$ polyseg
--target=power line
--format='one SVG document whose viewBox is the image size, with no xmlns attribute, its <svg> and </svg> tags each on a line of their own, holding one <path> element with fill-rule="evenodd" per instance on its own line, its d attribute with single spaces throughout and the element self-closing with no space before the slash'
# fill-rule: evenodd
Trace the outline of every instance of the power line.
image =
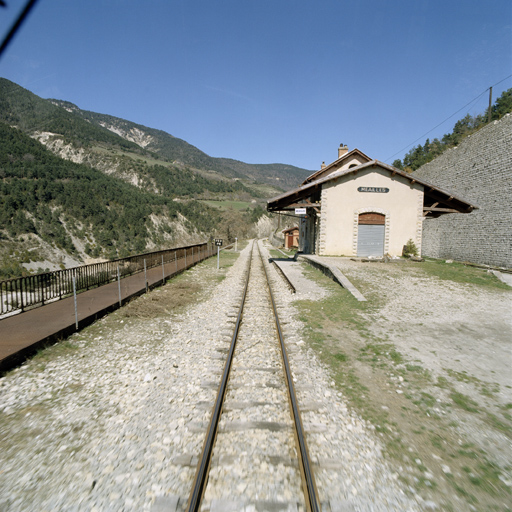
<svg viewBox="0 0 512 512">
<path fill-rule="evenodd" d="M 437 128 L 464 109 L 477 100 L 489 90 L 487 89 L 479 95 L 447 118 L 433 128 L 428 131 L 424 134 L 419 137 L 414 141 L 406 146 L 405 147 L 386 159 L 385 161 L 389 160 L 417 142 Z"/>
<path fill-rule="evenodd" d="M 492 87 L 496 87 L 494 86 L 498 85 L 509 78 L 511 78 L 512 76 L 512 74 L 508 76 L 496 83 L 491 86 Z"/>
<path fill-rule="evenodd" d="M 469 102 L 440 123 L 419 137 L 414 141 L 383 161 L 387 162 L 397 155 L 401 153 L 414 144 L 436 129 L 450 119 L 470 105 L 478 100 L 482 96 L 486 93 L 493 87 L 512 77 L 512 74 L 494 84 L 485 90 L 476 97 Z"/>
</svg>

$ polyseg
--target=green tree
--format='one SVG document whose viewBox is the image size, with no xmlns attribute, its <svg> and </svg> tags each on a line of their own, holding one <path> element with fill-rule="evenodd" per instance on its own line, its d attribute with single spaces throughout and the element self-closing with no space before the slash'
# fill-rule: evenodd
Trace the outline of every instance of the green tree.
<svg viewBox="0 0 512 512">
<path fill-rule="evenodd" d="M 447 149 L 458 145 L 464 138 L 473 133 L 487 123 L 488 115 L 488 108 L 485 114 L 473 116 L 469 113 L 463 118 L 456 122 L 451 133 L 444 135 L 441 140 L 436 138 L 431 143 L 428 138 L 423 146 L 419 145 L 413 148 L 404 156 L 403 161 L 399 159 L 395 160 L 392 165 L 397 168 L 408 171 L 413 171 L 441 154 Z M 496 99 L 491 111 L 491 118 L 494 120 L 499 119 L 508 113 L 512 112 L 512 88 L 503 92 L 500 97 Z"/>
<path fill-rule="evenodd" d="M 510 88 L 502 93 L 502 94 L 496 101 L 491 110 L 491 116 L 492 120 L 500 119 L 502 117 L 506 114 L 512 112 L 512 88 Z"/>
</svg>

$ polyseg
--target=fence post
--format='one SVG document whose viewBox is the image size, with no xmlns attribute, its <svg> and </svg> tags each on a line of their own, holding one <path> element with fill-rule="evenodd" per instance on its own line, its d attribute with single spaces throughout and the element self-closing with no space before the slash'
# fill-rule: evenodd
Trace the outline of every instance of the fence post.
<svg viewBox="0 0 512 512">
<path fill-rule="evenodd" d="M 121 308 L 122 304 L 121 293 L 120 276 L 120 272 L 119 265 L 117 265 L 117 271 L 118 285 L 119 301 L 119 305 Z"/>
<path fill-rule="evenodd" d="M 77 306 L 76 287 L 76 277 L 74 273 L 72 278 L 73 286 L 74 305 L 75 315 L 75 325 L 77 331 L 78 329 L 78 317 Z"/>
<path fill-rule="evenodd" d="M 19 286 L 20 292 L 21 312 L 25 311 L 24 310 L 23 292 L 23 283 L 25 283 L 25 289 L 26 287 L 26 282 L 24 278 L 21 282 L 20 280 L 20 288 Z"/>
<path fill-rule="evenodd" d="M 34 275 L 10 280 L 0 288 L 0 314 L 13 310 L 19 310 L 23 313 L 29 307 L 47 304 L 55 299 L 62 299 L 69 295 L 117 281 L 118 285 L 119 305 L 123 304 L 121 285 L 121 263 L 123 263 L 125 275 L 131 275 L 134 268 L 138 272 L 142 271 L 142 261 L 144 264 L 145 289 L 149 292 L 149 283 L 147 275 L 148 263 L 147 258 L 150 258 L 149 268 L 157 267 L 158 253 L 161 253 L 162 275 L 162 284 L 166 283 L 165 262 L 164 256 L 168 255 L 169 275 L 172 275 L 170 251 L 174 250 L 175 272 L 179 273 L 181 264 L 178 263 L 178 251 L 183 251 L 181 258 L 184 259 L 183 271 L 196 263 L 214 255 L 214 244 L 208 242 L 162 251 L 158 251 L 119 260 L 80 266 L 73 269 L 63 269 L 53 272 Z M 189 246 L 191 250 L 191 255 L 187 255 Z"/>
<path fill-rule="evenodd" d="M 41 302 L 44 307 L 45 292 L 46 290 L 46 280 L 45 278 L 46 274 L 42 274 L 44 275 L 40 275 L 39 279 L 39 283 L 41 296 Z M 44 286 L 43 284 L 44 282 Z"/>
</svg>

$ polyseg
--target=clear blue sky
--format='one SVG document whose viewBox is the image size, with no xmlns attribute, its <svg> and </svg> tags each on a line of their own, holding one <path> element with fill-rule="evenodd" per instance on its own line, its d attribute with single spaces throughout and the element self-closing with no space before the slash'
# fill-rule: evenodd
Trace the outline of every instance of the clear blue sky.
<svg viewBox="0 0 512 512">
<path fill-rule="evenodd" d="M 287 163 L 313 170 L 336 159 L 340 142 L 360 149 L 371 157 L 391 163 L 394 158 L 402 158 L 406 151 L 393 156 L 495 83 L 512 74 L 512 2 L 508 0 L 174 0 L 40 0 L 0 60 L 0 76 L 13 81 L 40 96 L 71 101 L 83 109 L 114 115 L 154 128 L 161 129 L 192 144 L 211 156 L 235 158 L 250 163 Z M 483 113 L 489 100 L 486 95 L 428 135 L 431 139 L 451 131 L 456 120 L 468 113 Z M 9 9 L 0 8 L 0 35 L 2 39 L 26 0 L 6 0 Z M 494 98 L 512 86 L 512 77 L 494 87 Z"/>
</svg>

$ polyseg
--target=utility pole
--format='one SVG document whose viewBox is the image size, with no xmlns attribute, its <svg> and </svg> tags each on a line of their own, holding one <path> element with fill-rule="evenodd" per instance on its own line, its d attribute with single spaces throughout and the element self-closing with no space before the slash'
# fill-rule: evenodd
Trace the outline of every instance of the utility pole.
<svg viewBox="0 0 512 512">
<path fill-rule="evenodd" d="M 488 118 L 488 123 L 492 122 L 491 121 L 491 117 L 492 99 L 492 85 L 489 89 L 489 101 Z"/>
</svg>

